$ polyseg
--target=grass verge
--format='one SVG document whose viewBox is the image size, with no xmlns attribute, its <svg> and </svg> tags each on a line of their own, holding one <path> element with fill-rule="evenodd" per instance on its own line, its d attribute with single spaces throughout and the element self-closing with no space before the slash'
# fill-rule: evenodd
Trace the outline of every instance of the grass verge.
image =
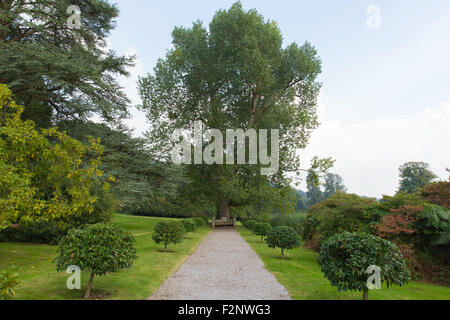
<svg viewBox="0 0 450 320">
<path fill-rule="evenodd" d="M 179 245 L 169 247 L 170 252 L 163 254 L 161 245 L 156 245 L 152 239 L 152 231 L 157 222 L 170 219 L 116 215 L 112 223 L 123 227 L 135 235 L 137 252 L 138 257 L 131 269 L 122 271 L 102 277 L 96 276 L 94 280 L 92 294 L 95 299 L 121 299 L 132 300 L 148 298 L 165 280 L 171 274 L 177 270 L 187 258 L 207 236 L 211 230 L 209 227 L 200 227 L 196 233 L 189 233 L 189 238 Z M 82 290 L 67 290 L 66 281 L 70 275 L 63 272 L 56 272 L 56 266 L 52 262 L 56 255 L 57 246 L 22 243 L 0 243 L 0 269 L 6 268 L 10 264 L 16 264 L 19 268 L 21 284 L 17 288 L 17 294 L 16 299 L 35 300 L 48 300 L 81 299 L 89 278 L 88 273 L 82 273 Z"/>
<path fill-rule="evenodd" d="M 241 228 L 237 230 L 259 256 L 265 264 L 266 269 L 273 273 L 278 280 L 288 291 L 293 299 L 298 300 L 357 300 L 362 298 L 362 293 L 356 292 L 339 292 L 336 288 L 332 287 L 327 279 L 323 275 L 317 261 L 318 254 L 311 250 L 304 248 L 299 248 L 292 250 L 288 250 L 286 254 L 286 259 L 281 259 L 280 249 L 275 249 L 269 248 L 266 244 L 261 242 L 259 236 L 252 235 L 250 231 L 246 229 Z M 373 290 L 369 292 L 369 300 L 450 300 L 450 288 L 431 284 L 412 281 L 403 287 L 394 287 L 388 288 L 384 287 L 380 290 Z"/>
</svg>

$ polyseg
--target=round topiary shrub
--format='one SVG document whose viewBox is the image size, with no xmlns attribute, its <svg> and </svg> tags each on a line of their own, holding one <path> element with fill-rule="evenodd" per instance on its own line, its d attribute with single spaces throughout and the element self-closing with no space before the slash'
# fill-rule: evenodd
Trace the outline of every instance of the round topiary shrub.
<svg viewBox="0 0 450 320">
<path fill-rule="evenodd" d="M 179 222 L 183 225 L 185 232 L 185 236 L 186 240 L 189 232 L 194 232 L 197 230 L 197 226 L 196 222 L 192 219 L 184 219 Z"/>
<path fill-rule="evenodd" d="M 193 218 L 193 219 L 195 222 L 197 226 L 197 227 L 201 227 L 206 225 L 205 221 L 204 219 L 200 217 L 195 217 L 197 218 Z"/>
<path fill-rule="evenodd" d="M 369 278 L 368 267 L 375 266 L 381 269 L 380 277 L 381 283 L 386 283 L 388 287 L 392 285 L 402 285 L 409 281 L 410 278 L 406 267 L 406 263 L 399 249 L 395 244 L 374 235 L 362 233 L 353 233 L 345 232 L 331 237 L 322 244 L 319 257 L 319 263 L 323 272 L 325 277 L 330 281 L 331 285 L 336 287 L 341 291 L 362 291 L 364 300 L 368 300 L 368 293 L 369 289 L 367 284 Z"/>
<path fill-rule="evenodd" d="M 269 247 L 274 248 L 280 248 L 281 250 L 282 258 L 284 258 L 284 250 L 293 249 L 300 246 L 300 240 L 294 228 L 285 226 L 274 227 L 267 235 L 266 241 Z"/>
<path fill-rule="evenodd" d="M 77 266 L 83 271 L 90 272 L 90 278 L 85 294 L 85 298 L 89 298 L 91 292 L 93 280 L 95 275 L 100 276 L 115 272 L 121 269 L 130 268 L 136 258 L 135 241 L 134 237 L 126 230 L 115 225 L 101 223 L 84 227 L 80 229 L 72 229 L 68 233 L 59 243 L 59 255 L 55 260 L 58 271 L 66 271 L 68 267 L 73 265 Z"/>
<path fill-rule="evenodd" d="M 271 231 L 272 227 L 269 223 L 257 222 L 254 226 L 254 232 L 256 235 L 261 236 L 261 242 L 263 242 L 265 236 L 267 236 L 270 231 Z"/>
<path fill-rule="evenodd" d="M 152 235 L 153 240 L 158 244 L 163 243 L 165 253 L 167 250 L 167 246 L 170 244 L 177 244 L 182 242 L 186 231 L 185 231 L 184 227 L 181 223 L 173 221 L 161 221 L 156 224 L 154 229 L 154 233 Z"/>
</svg>

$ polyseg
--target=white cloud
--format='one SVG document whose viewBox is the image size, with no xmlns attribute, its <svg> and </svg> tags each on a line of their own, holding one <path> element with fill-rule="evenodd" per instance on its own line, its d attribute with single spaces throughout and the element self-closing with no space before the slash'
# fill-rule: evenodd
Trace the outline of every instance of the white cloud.
<svg viewBox="0 0 450 320">
<path fill-rule="evenodd" d="M 445 168 L 450 166 L 450 150 L 449 146 L 450 136 L 449 124 L 450 120 L 450 102 L 445 102 L 434 108 L 427 108 L 408 118 L 395 118 L 391 117 L 373 120 L 355 124 L 345 124 L 335 121 L 322 121 L 322 126 L 313 133 L 309 146 L 302 154 L 305 165 L 314 156 L 335 158 L 336 163 L 332 171 L 342 176 L 349 192 L 376 197 L 380 197 L 384 194 L 394 194 L 398 186 L 398 169 L 401 164 L 410 161 L 423 161 L 429 163 L 433 171 L 443 179 L 447 177 Z M 326 109 L 330 106 L 329 101 L 322 99 L 320 105 L 322 119 Z"/>
</svg>

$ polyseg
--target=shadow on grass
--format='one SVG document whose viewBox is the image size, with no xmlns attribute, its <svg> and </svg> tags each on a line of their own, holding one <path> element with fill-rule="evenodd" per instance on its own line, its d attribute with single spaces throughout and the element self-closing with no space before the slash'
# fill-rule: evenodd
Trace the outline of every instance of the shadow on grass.
<svg viewBox="0 0 450 320">
<path fill-rule="evenodd" d="M 170 249 L 165 250 L 163 249 L 160 249 L 156 250 L 157 252 L 166 254 L 170 254 L 177 253 L 177 251 L 173 250 L 168 250 Z"/>
</svg>

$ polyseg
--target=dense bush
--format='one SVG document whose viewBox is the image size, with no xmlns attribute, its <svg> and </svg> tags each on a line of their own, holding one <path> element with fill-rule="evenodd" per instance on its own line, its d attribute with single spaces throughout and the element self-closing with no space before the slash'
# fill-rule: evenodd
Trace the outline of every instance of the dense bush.
<svg viewBox="0 0 450 320">
<path fill-rule="evenodd" d="M 254 232 L 254 228 L 257 222 L 258 221 L 252 220 L 244 220 L 242 223 L 243 226 L 249 230 L 253 232 Z"/>
<path fill-rule="evenodd" d="M 62 226 L 58 223 L 54 221 L 35 223 L 27 225 L 23 225 L 12 227 L 7 228 L 1 231 L 0 232 L 0 242 L 27 242 L 45 244 L 49 244 L 56 245 L 62 237 L 66 235 L 69 230 L 67 226 Z"/>
<path fill-rule="evenodd" d="M 450 250 L 450 211 L 443 207 L 438 206 L 422 202 L 421 205 L 411 206 L 403 205 L 389 211 L 374 228 L 379 236 L 389 240 L 398 245 L 402 252 L 415 279 L 424 279 L 429 281 L 438 282 L 446 284 L 450 282 L 450 278 L 446 278 L 447 273 L 446 268 L 450 263 L 450 258 L 448 254 Z"/>
<path fill-rule="evenodd" d="M 12 297 L 16 295 L 15 287 L 19 284 L 20 284 L 19 277 L 18 267 L 13 265 L 4 270 L 0 271 L 0 300 L 8 300 L 12 298 Z"/>
<path fill-rule="evenodd" d="M 185 232 L 185 237 L 187 238 L 189 232 L 194 232 L 197 230 L 197 226 L 196 222 L 192 219 L 183 219 L 179 222 L 183 225 Z"/>
<path fill-rule="evenodd" d="M 284 250 L 293 249 L 300 246 L 300 240 L 294 228 L 285 226 L 282 226 L 273 228 L 267 235 L 266 241 L 269 247 L 274 248 L 280 248 L 283 259 L 284 257 Z"/>
<path fill-rule="evenodd" d="M 305 223 L 302 235 L 305 241 L 314 239 L 319 242 L 325 240 L 335 234 L 346 232 L 373 232 L 371 225 L 379 221 L 383 213 L 376 208 L 377 202 L 373 199 L 361 197 L 354 194 L 347 194 L 339 192 L 326 200 L 310 208 L 308 216 Z"/>
<path fill-rule="evenodd" d="M 242 224 L 243 226 L 252 232 L 254 232 L 256 224 L 259 222 L 255 220 L 245 220 Z"/>
<path fill-rule="evenodd" d="M 297 234 L 302 235 L 306 226 L 307 214 L 302 212 L 295 212 L 297 213 L 289 214 L 278 214 L 272 215 L 270 219 L 270 223 L 272 227 L 283 226 L 287 226 L 292 227 L 296 230 Z"/>
<path fill-rule="evenodd" d="M 59 242 L 59 254 L 55 261 L 57 266 L 57 271 L 65 271 L 69 266 L 74 265 L 78 266 L 82 270 L 90 273 L 90 279 L 84 297 L 89 299 L 93 281 L 95 274 L 100 276 L 118 271 L 118 270 L 131 267 L 136 258 L 135 239 L 129 232 L 122 228 L 111 224 L 105 224 L 101 223 L 84 227 L 80 229 L 76 229 L 70 230 L 66 236 Z"/>
<path fill-rule="evenodd" d="M 152 237 L 154 241 L 158 244 L 163 243 L 164 245 L 164 251 L 167 251 L 167 246 L 170 244 L 177 244 L 182 242 L 186 231 L 181 223 L 173 221 L 161 221 L 156 224 L 154 230 Z"/>
<path fill-rule="evenodd" d="M 195 223 L 196 223 L 197 227 L 201 227 L 206 225 L 205 219 L 204 219 L 200 217 L 196 217 L 192 219 Z"/>
<path fill-rule="evenodd" d="M 392 285 L 402 285 L 409 281 L 409 275 L 407 271 L 406 264 L 398 247 L 394 244 L 386 240 L 370 234 L 345 232 L 333 236 L 327 240 L 322 244 L 318 261 L 325 276 L 330 282 L 332 286 L 344 291 L 363 291 L 363 299 L 368 299 L 368 290 L 367 283 L 369 275 L 366 272 L 370 266 L 378 266 L 381 270 L 381 282 L 386 283 L 388 287 Z"/>
<path fill-rule="evenodd" d="M 110 222 L 117 207 L 117 203 L 110 192 L 104 190 L 98 183 L 94 183 L 91 189 L 91 194 L 97 197 L 92 213 L 86 212 L 76 216 L 71 216 L 53 220 L 37 222 L 10 227 L 0 231 L 0 241 L 9 242 L 29 242 L 56 245 L 62 237 L 66 235 L 69 230 L 74 228 L 78 228 L 84 225 Z"/>
<path fill-rule="evenodd" d="M 0 229 L 4 229 L 14 224 L 26 225 L 50 221 L 56 221 L 61 224 L 68 223 L 69 220 L 92 214 L 96 210 L 103 210 L 104 206 L 96 204 L 99 199 L 99 193 L 108 193 L 109 183 L 100 168 L 103 149 L 98 140 L 90 139 L 89 144 L 85 145 L 54 128 L 46 129 L 38 129 L 33 121 L 23 121 L 21 117 L 24 110 L 23 106 L 18 106 L 11 98 L 11 92 L 6 86 L 0 84 L 0 173 L 0 225 Z M 101 191 L 94 193 L 93 189 L 97 186 Z M 92 158 L 86 160 L 86 154 L 91 154 Z M 110 205 L 115 203 L 107 199 Z"/>
<path fill-rule="evenodd" d="M 325 239 L 335 234 L 347 231 L 350 232 L 354 232 L 368 230 L 367 226 L 379 220 L 380 216 L 377 212 L 369 209 L 372 206 L 377 203 L 373 199 L 363 198 L 353 194 L 337 193 L 326 200 L 310 209 L 310 213 L 317 216 L 319 223 L 317 227 L 317 231 Z"/>
<path fill-rule="evenodd" d="M 254 232 L 256 235 L 261 236 L 261 242 L 263 242 L 265 235 L 266 237 L 272 228 L 272 226 L 268 223 L 261 222 L 257 222 L 254 226 Z"/>
</svg>

